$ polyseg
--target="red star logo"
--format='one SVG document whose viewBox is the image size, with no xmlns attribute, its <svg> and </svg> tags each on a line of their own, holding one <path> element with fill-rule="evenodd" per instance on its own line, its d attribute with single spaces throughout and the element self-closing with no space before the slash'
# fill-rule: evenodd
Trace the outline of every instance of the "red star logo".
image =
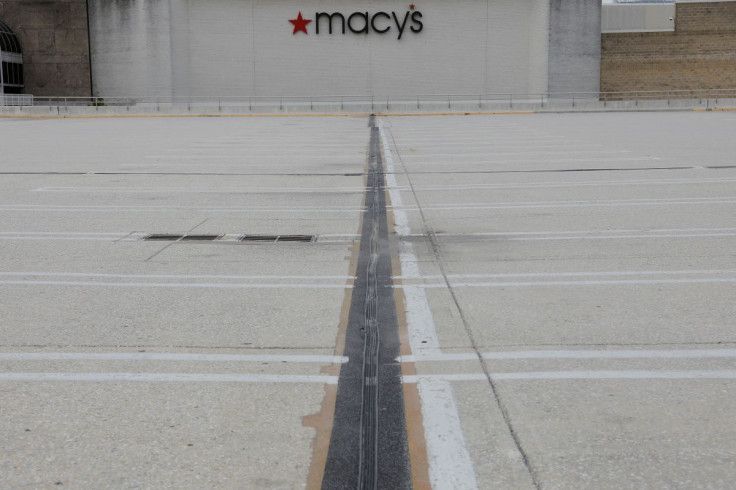
<svg viewBox="0 0 736 490">
<path fill-rule="evenodd" d="M 415 5 L 414 4 L 410 4 L 409 8 L 411 9 L 409 10 L 413 10 L 415 9 Z"/>
<path fill-rule="evenodd" d="M 307 29 L 307 24 L 313 21 L 309 20 L 303 18 L 300 11 L 296 19 L 288 20 L 294 25 L 293 34 L 295 34 L 300 31 L 305 32 L 303 33 L 308 34 Z"/>
</svg>

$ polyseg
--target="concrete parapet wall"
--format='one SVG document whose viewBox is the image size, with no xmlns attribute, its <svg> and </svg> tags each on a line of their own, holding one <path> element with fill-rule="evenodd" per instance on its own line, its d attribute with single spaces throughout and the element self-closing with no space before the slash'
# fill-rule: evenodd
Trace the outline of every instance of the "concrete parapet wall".
<svg viewBox="0 0 736 490">
<path fill-rule="evenodd" d="M 327 114 L 340 115 L 363 114 L 491 113 L 506 114 L 512 113 L 569 112 L 669 111 L 698 110 L 736 110 L 736 99 L 684 99 L 621 101 L 604 101 L 588 98 L 560 98 L 541 101 L 528 100 L 520 101 L 491 101 L 463 100 L 441 101 L 377 100 L 372 103 L 367 101 L 333 102 L 311 102 L 307 100 L 280 102 L 276 101 L 232 104 L 219 104 L 215 101 L 195 103 L 160 103 L 152 102 L 113 106 L 63 105 L 12 107 L 0 107 L 0 116 L 39 117 L 151 116 L 196 116 L 201 115 L 224 116 L 234 116 L 270 114 Z"/>
</svg>

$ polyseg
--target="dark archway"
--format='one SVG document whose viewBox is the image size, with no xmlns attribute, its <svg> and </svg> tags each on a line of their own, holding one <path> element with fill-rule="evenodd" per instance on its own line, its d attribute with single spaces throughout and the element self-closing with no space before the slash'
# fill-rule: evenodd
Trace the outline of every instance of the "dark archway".
<svg viewBox="0 0 736 490">
<path fill-rule="evenodd" d="M 0 20 L 0 62 L 1 66 L 0 75 L 0 94 L 20 94 L 24 86 L 23 66 L 22 49 L 18 38 L 13 32 L 7 24 Z"/>
</svg>

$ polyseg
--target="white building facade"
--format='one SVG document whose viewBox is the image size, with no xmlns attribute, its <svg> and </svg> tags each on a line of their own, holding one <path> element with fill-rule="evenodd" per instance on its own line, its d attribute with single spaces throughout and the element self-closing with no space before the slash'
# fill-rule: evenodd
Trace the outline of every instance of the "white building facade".
<svg viewBox="0 0 736 490">
<path fill-rule="evenodd" d="M 255 0 L 89 0 L 92 71 L 95 96 L 291 96 L 370 95 L 392 97 L 441 94 L 530 94 L 554 92 L 597 92 L 600 85 L 600 2 L 585 0 L 421 0 L 417 1 Z"/>
</svg>

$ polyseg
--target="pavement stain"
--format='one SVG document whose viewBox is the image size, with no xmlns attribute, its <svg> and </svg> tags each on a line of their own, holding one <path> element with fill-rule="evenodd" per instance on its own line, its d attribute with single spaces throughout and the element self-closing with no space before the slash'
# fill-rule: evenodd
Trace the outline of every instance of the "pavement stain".
<svg viewBox="0 0 736 490">
<path fill-rule="evenodd" d="M 325 394 L 320 411 L 314 414 L 309 415 L 302 417 L 302 426 L 315 429 L 316 433 L 311 445 L 312 449 L 312 456 L 308 475 L 306 488 L 309 490 L 317 490 L 321 488 L 331 437 L 337 397 L 337 385 L 324 385 Z M 339 376 L 339 365 L 337 365 L 338 373 Z"/>
</svg>

